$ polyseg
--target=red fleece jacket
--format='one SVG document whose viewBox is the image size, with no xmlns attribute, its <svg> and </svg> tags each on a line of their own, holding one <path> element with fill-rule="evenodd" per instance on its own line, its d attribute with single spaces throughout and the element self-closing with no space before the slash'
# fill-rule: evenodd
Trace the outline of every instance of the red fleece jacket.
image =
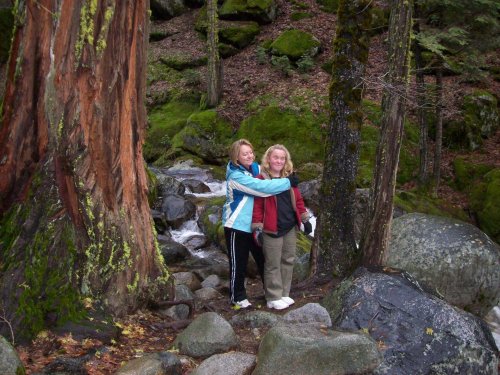
<svg viewBox="0 0 500 375">
<path fill-rule="evenodd" d="M 278 219 L 277 215 L 278 211 L 276 195 L 264 198 L 260 197 L 254 197 L 254 202 L 252 224 L 252 230 L 258 227 L 263 228 L 263 232 L 275 234 L 278 232 Z M 305 207 L 303 199 L 298 188 L 292 187 L 289 191 L 291 195 L 292 205 L 296 214 L 297 221 L 297 225 L 300 229 L 300 223 L 308 220 L 309 216 Z M 264 180 L 266 178 L 261 174 L 256 177 Z"/>
</svg>

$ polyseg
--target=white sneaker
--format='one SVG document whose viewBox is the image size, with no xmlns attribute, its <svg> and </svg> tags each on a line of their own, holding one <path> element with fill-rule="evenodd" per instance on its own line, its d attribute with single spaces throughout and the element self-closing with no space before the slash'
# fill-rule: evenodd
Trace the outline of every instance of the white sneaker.
<svg viewBox="0 0 500 375">
<path fill-rule="evenodd" d="M 247 300 L 249 299 L 246 299 L 233 303 L 233 305 L 238 306 L 240 308 L 247 308 L 251 306 L 251 303 Z"/>
<path fill-rule="evenodd" d="M 281 300 L 287 304 L 289 306 L 295 303 L 295 301 L 291 298 L 287 296 L 288 297 L 282 297 Z"/>
<path fill-rule="evenodd" d="M 280 300 L 269 301 L 267 302 L 267 306 L 268 308 L 280 310 L 288 308 L 288 304 L 283 301 L 284 300 L 278 299 Z"/>
</svg>

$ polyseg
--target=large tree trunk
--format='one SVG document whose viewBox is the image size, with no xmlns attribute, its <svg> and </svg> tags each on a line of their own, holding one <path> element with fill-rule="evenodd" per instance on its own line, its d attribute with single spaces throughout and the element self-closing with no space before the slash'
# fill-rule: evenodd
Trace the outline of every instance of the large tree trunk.
<svg viewBox="0 0 500 375">
<path fill-rule="evenodd" d="M 415 74 L 417 101 L 417 115 L 420 132 L 419 143 L 419 173 L 418 180 L 420 186 L 425 186 L 428 182 L 428 126 L 425 114 L 426 100 L 426 92 L 424 70 L 424 66 L 422 56 L 422 50 L 418 41 L 414 41 Z M 414 27 L 415 32 L 419 34 L 420 30 L 419 21 L 416 21 Z M 415 3 L 415 14 L 418 18 L 419 10 L 418 5 Z"/>
<path fill-rule="evenodd" d="M 146 120 L 144 104 L 146 51 L 148 36 L 148 0 L 128 2 L 56 1 L 19 2 L 7 81 L 0 135 L 0 257 L 1 261 L 0 288 L 1 303 L 6 317 L 17 330 L 30 335 L 43 328 L 47 321 L 60 321 L 80 315 L 82 296 L 103 304 L 115 315 L 122 315 L 133 310 L 148 300 L 166 281 L 167 273 L 157 251 L 147 198 L 147 185 L 142 149 Z"/>
<path fill-rule="evenodd" d="M 219 102 L 222 91 L 222 66 L 219 54 L 218 45 L 218 23 L 217 4 L 217 0 L 207 0 L 207 10 L 208 26 L 207 35 L 208 57 L 207 72 L 208 76 L 207 98 L 207 107 L 215 107 Z"/>
<path fill-rule="evenodd" d="M 394 196 L 399 155 L 402 138 L 405 113 L 405 99 L 407 95 L 410 48 L 411 21 L 412 7 L 411 1 L 403 0 L 394 0 L 391 5 L 391 13 L 389 31 L 389 70 L 386 76 L 386 87 L 382 101 L 382 115 L 380 139 L 378 144 L 374 177 L 370 197 L 370 207 L 367 219 L 366 231 L 362 239 L 363 265 L 376 265 L 382 263 L 384 253 L 387 247 L 392 223 L 393 198 Z"/>
<path fill-rule="evenodd" d="M 354 222 L 353 211 L 358 164 L 362 118 L 361 105 L 363 78 L 367 62 L 369 46 L 369 31 L 371 20 L 371 0 L 341 0 L 339 5 L 337 30 L 333 48 L 333 66 L 330 90 L 330 102 L 331 112 L 325 152 L 325 161 L 320 193 L 319 225 L 315 232 L 318 242 L 318 271 L 342 277 L 348 273 L 358 260 L 358 252 L 354 236 Z"/>
<path fill-rule="evenodd" d="M 440 180 L 440 169 L 442 149 L 443 118 L 443 90 L 442 73 L 442 69 L 440 66 L 436 71 L 436 124 L 435 143 L 435 147 L 433 167 L 433 194 L 436 198 L 438 196 L 438 192 Z"/>
</svg>

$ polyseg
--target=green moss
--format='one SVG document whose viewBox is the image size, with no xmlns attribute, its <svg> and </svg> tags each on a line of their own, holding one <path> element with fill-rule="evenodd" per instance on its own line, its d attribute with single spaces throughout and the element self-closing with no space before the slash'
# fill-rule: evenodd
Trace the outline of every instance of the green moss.
<svg viewBox="0 0 500 375">
<path fill-rule="evenodd" d="M 225 243 L 224 230 L 220 216 L 221 212 L 221 208 L 225 201 L 225 197 L 217 197 L 211 199 L 207 201 L 203 210 L 200 215 L 200 219 L 203 230 L 208 240 L 222 249 L 225 249 Z M 218 221 L 214 223 L 214 216 L 218 217 Z"/>
<path fill-rule="evenodd" d="M 221 22 L 220 26 L 219 35 L 220 41 L 226 43 L 230 44 L 240 49 L 245 47 L 249 45 L 260 32 L 260 28 L 257 22 L 248 21 L 246 22 Z"/>
<path fill-rule="evenodd" d="M 279 56 L 286 56 L 292 60 L 297 60 L 304 55 L 314 56 L 318 51 L 321 44 L 320 41 L 311 34 L 298 29 L 292 29 L 284 32 L 271 44 L 271 48 L 272 54 Z"/>
<path fill-rule="evenodd" d="M 4 63 L 8 60 L 11 43 L 12 35 L 14 27 L 14 16 L 11 8 L 0 8 L 0 35 L 2 36 L 0 39 L 0 64 Z"/>
<path fill-rule="evenodd" d="M 145 163 L 145 168 L 146 172 L 148 187 L 148 202 L 150 207 L 154 207 L 153 206 L 156 201 L 158 197 L 157 177 L 156 176 L 146 164 Z"/>
<path fill-rule="evenodd" d="M 291 12 L 290 19 L 293 21 L 300 21 L 300 20 L 314 17 L 314 15 L 308 12 L 293 12 L 292 14 Z"/>
<path fill-rule="evenodd" d="M 173 69 L 177 70 L 181 70 L 189 68 L 194 68 L 200 66 L 206 65 L 207 61 L 207 57 L 205 56 L 197 57 L 187 54 L 177 52 L 177 53 L 170 54 L 164 55 L 160 57 L 160 61 L 166 66 Z"/>
<path fill-rule="evenodd" d="M 339 1 L 341 0 L 317 0 L 317 3 L 321 6 L 321 10 L 328 13 L 333 13 L 333 14 L 337 13 L 337 12 L 339 5 Z"/>
<path fill-rule="evenodd" d="M 389 9 L 385 9 L 375 6 L 372 9 L 372 23 L 371 25 L 372 35 L 381 33 L 388 29 L 390 12 Z"/>
<path fill-rule="evenodd" d="M 431 198 L 429 195 L 424 192 L 414 191 L 404 191 L 402 192 L 397 192 L 394 198 L 394 203 L 395 207 L 398 207 L 408 213 L 416 212 L 439 216 L 454 218 L 464 221 L 469 221 L 469 220 L 465 212 L 461 209 L 452 205 L 444 200 Z"/>
<path fill-rule="evenodd" d="M 232 134 L 232 126 L 217 116 L 216 110 L 206 110 L 199 112 L 193 113 L 187 120 L 184 128 L 173 137 L 172 142 L 172 148 L 174 152 L 182 150 L 197 156 L 210 163 L 222 163 L 226 161 L 227 157 L 227 152 L 226 145 L 230 142 Z"/>
<path fill-rule="evenodd" d="M 310 253 L 312 242 L 311 238 L 307 236 L 301 231 L 297 234 L 296 255 L 298 257 L 300 257 L 305 254 Z"/>
<path fill-rule="evenodd" d="M 147 132 L 146 141 L 144 145 L 144 157 L 147 162 L 152 162 L 157 159 L 169 150 L 171 146 L 171 140 L 186 124 L 186 120 L 190 115 L 198 110 L 198 102 L 190 101 L 172 101 L 164 105 L 151 111 L 149 115 L 149 128 Z"/>
<path fill-rule="evenodd" d="M 219 53 L 222 58 L 227 58 L 235 55 L 239 53 L 241 51 L 240 50 L 233 46 L 225 43 L 219 43 L 218 46 Z"/>
<path fill-rule="evenodd" d="M 487 173 L 495 167 L 485 164 L 476 163 L 468 162 L 465 158 L 461 157 L 456 157 L 453 162 L 453 166 L 455 177 L 455 186 L 461 191 L 468 191 Z"/>
<path fill-rule="evenodd" d="M 255 114 L 245 119 L 238 130 L 236 138 L 247 138 L 251 140 L 257 152 L 257 157 L 259 161 L 265 150 L 270 146 L 276 143 L 284 144 L 290 151 L 292 155 L 292 159 L 296 165 L 300 165 L 306 162 L 323 160 L 324 144 L 325 134 L 321 127 L 323 119 L 315 115 L 309 111 L 302 111 L 298 113 L 290 109 L 282 109 L 276 106 L 269 106 L 260 110 Z"/>
<path fill-rule="evenodd" d="M 498 243 L 500 243 L 500 168 L 495 168 L 484 175 L 481 181 L 477 183 L 472 187 L 470 195 L 470 204 L 477 216 L 480 228 Z"/>
<path fill-rule="evenodd" d="M 219 11 L 219 15 L 221 19 L 250 19 L 255 20 L 260 23 L 269 23 L 275 18 L 275 2 L 272 0 L 225 0 Z"/>
</svg>

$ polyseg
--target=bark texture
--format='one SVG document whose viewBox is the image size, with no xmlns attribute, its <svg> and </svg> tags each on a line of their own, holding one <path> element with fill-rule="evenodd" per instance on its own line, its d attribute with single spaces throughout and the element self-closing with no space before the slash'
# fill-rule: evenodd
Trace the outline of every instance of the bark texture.
<svg viewBox="0 0 500 375">
<path fill-rule="evenodd" d="M 31 335 L 51 322 L 58 322 L 80 315 L 82 296 L 88 301 L 102 302 L 114 315 L 121 315 L 134 310 L 159 291 L 168 276 L 157 250 L 147 198 L 147 185 L 142 149 L 146 120 L 144 104 L 146 51 L 148 36 L 148 0 L 139 0 L 131 2 L 68 0 L 18 1 L 11 58 L 9 64 L 0 135 L 0 251 L 1 259 L 0 290 L 1 304 L 7 318 L 18 330 Z"/>
<path fill-rule="evenodd" d="M 218 23 L 217 4 L 217 0 L 207 0 L 207 12 L 208 24 L 207 37 L 208 57 L 207 72 L 208 76 L 207 99 L 207 107 L 215 107 L 219 102 L 222 90 L 222 65 L 219 54 L 218 45 L 219 45 L 218 38 Z"/>
<path fill-rule="evenodd" d="M 333 50 L 333 67 L 330 91 L 330 103 L 331 113 L 329 122 L 328 137 L 326 141 L 324 170 L 320 194 L 320 210 L 317 231 L 318 271 L 337 276 L 345 276 L 358 261 L 358 252 L 354 237 L 354 222 L 353 211 L 358 163 L 362 120 L 361 107 L 362 89 L 363 85 L 362 80 L 366 68 L 369 46 L 369 31 L 371 20 L 371 0 L 345 1 L 341 0 L 339 5 L 338 22 Z"/>
<path fill-rule="evenodd" d="M 436 198 L 438 194 L 439 185 L 440 181 L 440 168 L 442 152 L 443 121 L 443 90 L 442 69 L 443 68 L 439 67 L 436 72 L 436 101 L 437 99 L 436 108 L 436 123 L 435 146 L 434 158 L 433 167 L 433 193 Z"/>
<path fill-rule="evenodd" d="M 370 195 L 370 208 L 367 218 L 366 231 L 362 239 L 363 265 L 377 265 L 382 263 L 385 250 L 387 248 L 392 220 L 393 201 L 400 150 L 402 140 L 405 111 L 405 99 L 407 95 L 410 51 L 410 43 L 412 11 L 412 2 L 407 0 L 392 0 L 391 5 L 391 12 L 389 30 L 389 70 L 386 76 L 386 88 L 383 95 L 382 104 L 382 114 L 380 138 L 377 150 L 374 178 Z"/>
</svg>

